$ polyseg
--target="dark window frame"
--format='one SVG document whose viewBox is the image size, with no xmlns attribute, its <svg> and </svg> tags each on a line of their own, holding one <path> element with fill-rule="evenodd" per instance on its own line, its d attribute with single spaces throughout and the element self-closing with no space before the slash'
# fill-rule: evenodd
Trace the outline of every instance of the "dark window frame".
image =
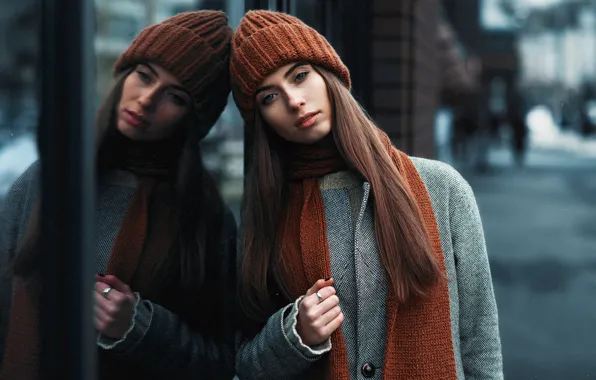
<svg viewBox="0 0 596 380">
<path fill-rule="evenodd" d="M 95 205 L 94 124 L 92 116 L 94 79 L 94 11 L 92 2 L 73 0 L 43 0 L 41 4 L 40 52 L 41 108 L 37 137 L 41 163 L 41 202 L 42 276 L 43 284 L 40 315 L 41 348 L 40 365 L 40 378 L 96 379 L 96 334 L 92 323 L 94 272 L 93 240 Z"/>
</svg>

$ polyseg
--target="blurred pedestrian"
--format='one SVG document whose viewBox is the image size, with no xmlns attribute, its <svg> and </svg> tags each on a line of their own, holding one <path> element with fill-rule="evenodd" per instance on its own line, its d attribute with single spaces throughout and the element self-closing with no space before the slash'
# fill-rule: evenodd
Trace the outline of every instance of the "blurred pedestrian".
<svg viewBox="0 0 596 380">
<path fill-rule="evenodd" d="M 511 147 L 514 159 L 517 166 L 521 167 L 524 166 L 527 149 L 528 130 L 525 119 L 525 114 L 523 106 L 520 104 L 521 100 L 519 97 L 515 97 L 511 102 L 508 108 L 507 116 L 509 125 L 511 129 Z"/>
</svg>

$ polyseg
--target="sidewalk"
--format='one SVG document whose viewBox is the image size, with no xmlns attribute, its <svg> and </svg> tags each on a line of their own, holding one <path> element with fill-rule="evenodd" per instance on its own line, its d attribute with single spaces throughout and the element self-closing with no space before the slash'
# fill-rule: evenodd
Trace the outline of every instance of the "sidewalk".
<svg viewBox="0 0 596 380">
<path fill-rule="evenodd" d="M 492 169 L 483 175 L 467 170 L 461 171 L 474 189 L 483 221 L 498 306 L 506 379 L 572 380 L 577 379 L 596 379 L 596 248 L 596 156 L 591 155 L 591 149 L 577 151 L 566 147 L 567 142 L 555 145 L 534 144 L 527 157 L 527 165 L 522 168 L 514 167 L 508 150 L 503 148 L 491 150 L 489 157 Z"/>
</svg>

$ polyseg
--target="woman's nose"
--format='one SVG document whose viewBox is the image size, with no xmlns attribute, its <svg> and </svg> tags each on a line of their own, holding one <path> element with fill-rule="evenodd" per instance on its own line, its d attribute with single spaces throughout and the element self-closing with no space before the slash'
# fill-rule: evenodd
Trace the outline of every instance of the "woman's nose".
<svg viewBox="0 0 596 380">
<path fill-rule="evenodd" d="M 292 109 L 298 109 L 304 105 L 305 101 L 304 97 L 299 94 L 292 94 L 288 95 L 288 100 L 289 104 Z"/>
<path fill-rule="evenodd" d="M 148 90 L 142 92 L 139 97 L 138 100 L 139 105 L 144 108 L 149 108 L 153 106 L 154 104 L 155 97 L 156 93 L 155 89 L 146 89 Z"/>
</svg>

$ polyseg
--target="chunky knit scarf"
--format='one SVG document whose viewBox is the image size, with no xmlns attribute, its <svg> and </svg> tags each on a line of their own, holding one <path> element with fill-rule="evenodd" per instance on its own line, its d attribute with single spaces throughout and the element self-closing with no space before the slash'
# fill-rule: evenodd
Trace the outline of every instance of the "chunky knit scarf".
<svg viewBox="0 0 596 380">
<path fill-rule="evenodd" d="M 329 143 L 316 146 L 305 146 L 297 152 L 290 152 L 295 159 L 287 164 L 290 178 L 288 207 L 285 222 L 280 229 L 283 257 L 288 295 L 296 299 L 319 279 L 331 277 L 331 270 L 323 200 L 318 181 L 321 176 L 340 170 L 345 167 L 336 149 Z M 452 380 L 456 378 L 454 351 L 452 345 L 452 337 L 448 288 L 446 281 L 441 281 L 426 298 L 404 304 L 398 304 L 392 290 L 388 288 L 387 299 L 387 324 L 383 380 L 404 379 Z M 445 267 L 439 232 L 429 196 L 424 183 L 409 157 L 393 147 L 387 135 L 378 130 L 387 151 L 410 191 L 417 204 L 434 253 L 444 272 Z M 318 379 L 349 380 L 350 376 L 345 341 L 340 327 L 331 337 L 332 347 L 328 360 L 322 360 L 322 365 L 313 367 L 307 378 Z"/>
</svg>

